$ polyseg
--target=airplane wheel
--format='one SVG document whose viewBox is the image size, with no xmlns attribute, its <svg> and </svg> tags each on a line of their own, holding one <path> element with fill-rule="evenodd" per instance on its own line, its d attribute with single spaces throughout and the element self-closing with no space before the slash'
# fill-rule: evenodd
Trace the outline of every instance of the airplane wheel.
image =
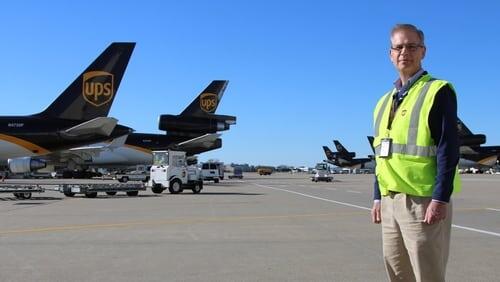
<svg viewBox="0 0 500 282">
<path fill-rule="evenodd" d="M 64 195 L 68 197 L 74 197 L 75 195 L 75 193 L 69 192 L 64 192 Z"/>
<path fill-rule="evenodd" d="M 117 192 L 116 191 L 112 191 L 110 192 L 106 192 L 107 195 L 113 196 L 117 194 Z"/>
<path fill-rule="evenodd" d="M 140 191 L 129 191 L 125 193 L 128 195 L 126 196 L 135 197 L 133 196 L 138 196 L 139 192 Z"/>
<path fill-rule="evenodd" d="M 196 194 L 200 193 L 203 188 L 203 181 L 198 181 L 198 183 L 196 183 L 192 189 L 193 193 Z"/>
<path fill-rule="evenodd" d="M 13 193 L 13 194 L 18 200 L 20 197 L 20 193 Z"/>
<path fill-rule="evenodd" d="M 96 198 L 97 196 L 97 192 L 88 192 L 84 194 L 86 195 L 85 196 L 88 198 Z"/>
<path fill-rule="evenodd" d="M 219 183 L 219 179 L 217 177 L 215 180 L 214 178 L 214 183 Z"/>
<path fill-rule="evenodd" d="M 181 181 L 178 179 L 172 179 L 169 184 L 169 188 L 168 188 L 170 193 L 173 194 L 177 194 L 182 192 L 183 190 Z"/>
</svg>

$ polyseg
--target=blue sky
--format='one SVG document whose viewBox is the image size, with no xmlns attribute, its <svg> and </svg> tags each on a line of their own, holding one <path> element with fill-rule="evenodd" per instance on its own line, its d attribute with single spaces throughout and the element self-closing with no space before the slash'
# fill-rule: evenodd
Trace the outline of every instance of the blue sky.
<svg viewBox="0 0 500 282">
<path fill-rule="evenodd" d="M 223 134 L 223 148 L 200 156 L 200 160 L 215 158 L 228 162 L 275 165 L 312 165 L 324 159 L 322 145 L 333 147 L 332 139 L 337 139 L 361 157 L 371 153 L 365 136 L 372 134 L 371 121 L 373 107 L 380 96 L 390 88 L 397 75 L 388 57 L 389 31 L 395 23 L 414 23 L 426 33 L 427 53 L 422 66 L 436 77 L 449 80 L 454 84 L 459 100 L 459 115 L 473 132 L 487 134 L 487 145 L 500 145 L 499 115 L 500 99 L 498 91 L 499 79 L 500 2 L 491 1 L 337 1 L 204 1 L 12 1 L 3 3 L 0 9 L 0 29 L 2 37 L 0 48 L 0 93 L 2 100 L 0 111 L 1 115 L 20 115 L 36 113 L 48 106 L 89 63 L 113 41 L 135 41 L 137 45 L 109 115 L 140 132 L 158 133 L 157 121 L 160 114 L 179 114 L 212 79 L 228 79 L 230 83 L 217 113 L 238 116 L 237 124 Z"/>
</svg>

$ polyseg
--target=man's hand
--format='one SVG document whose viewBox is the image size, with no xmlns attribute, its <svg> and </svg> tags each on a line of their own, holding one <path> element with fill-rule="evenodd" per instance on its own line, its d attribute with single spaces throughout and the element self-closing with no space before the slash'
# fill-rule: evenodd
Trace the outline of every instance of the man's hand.
<svg viewBox="0 0 500 282">
<path fill-rule="evenodd" d="M 376 224 L 380 224 L 381 222 L 381 205 L 380 200 L 375 200 L 372 207 L 371 212 L 372 222 Z"/>
<path fill-rule="evenodd" d="M 448 204 L 435 201 L 431 201 L 428 207 L 427 207 L 424 219 L 424 222 L 428 224 L 433 224 L 438 222 L 441 220 L 445 219 L 447 214 L 447 205 Z"/>
</svg>

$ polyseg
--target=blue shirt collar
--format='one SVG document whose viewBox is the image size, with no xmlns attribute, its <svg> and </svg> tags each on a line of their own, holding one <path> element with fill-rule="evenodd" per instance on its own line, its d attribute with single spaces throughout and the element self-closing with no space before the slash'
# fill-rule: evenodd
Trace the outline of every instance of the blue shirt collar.
<svg viewBox="0 0 500 282">
<path fill-rule="evenodd" d="M 408 91 L 415 82 L 423 75 L 425 71 L 421 69 L 415 73 L 405 84 L 402 84 L 401 80 L 397 79 L 394 83 L 394 85 L 397 91 L 394 95 L 401 99 L 408 93 Z"/>
</svg>

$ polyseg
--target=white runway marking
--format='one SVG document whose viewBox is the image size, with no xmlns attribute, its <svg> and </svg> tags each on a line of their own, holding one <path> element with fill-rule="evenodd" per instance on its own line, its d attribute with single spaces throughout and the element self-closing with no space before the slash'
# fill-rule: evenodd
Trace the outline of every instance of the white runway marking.
<svg viewBox="0 0 500 282">
<path fill-rule="evenodd" d="M 345 192 L 354 193 L 361 194 L 361 192 L 352 190 L 348 190 Z"/>
<path fill-rule="evenodd" d="M 251 184 L 253 184 L 260 187 L 277 190 L 290 193 L 299 195 L 311 198 L 328 202 L 336 203 L 342 205 L 353 207 L 366 210 L 370 210 L 372 209 L 368 208 L 343 202 L 331 200 L 314 196 L 297 192 L 284 189 L 267 186 L 254 183 Z"/>
<path fill-rule="evenodd" d="M 276 190 L 290 193 L 300 195 L 306 197 L 324 201 L 338 204 L 365 210 L 371 210 L 371 208 L 369 208 L 361 206 L 343 202 L 337 201 L 332 200 L 319 197 L 306 194 L 293 191 L 280 188 L 277 188 L 269 186 L 252 183 L 254 185 L 264 188 Z M 500 233 L 493 232 L 474 228 L 463 226 L 452 224 L 452 227 L 465 230 L 476 232 L 493 236 L 498 237 L 500 237 Z"/>
<path fill-rule="evenodd" d="M 486 208 L 487 210 L 498 211 L 500 212 L 500 209 L 490 208 Z"/>
</svg>

